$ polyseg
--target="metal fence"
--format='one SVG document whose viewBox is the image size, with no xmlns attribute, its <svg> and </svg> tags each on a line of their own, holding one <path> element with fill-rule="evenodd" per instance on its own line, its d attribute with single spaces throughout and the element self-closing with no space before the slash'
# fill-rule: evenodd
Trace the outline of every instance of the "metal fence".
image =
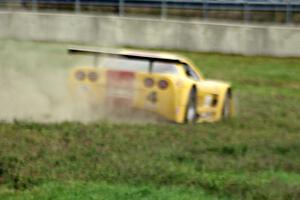
<svg viewBox="0 0 300 200">
<path fill-rule="evenodd" d="M 178 17 L 183 18 L 200 18 L 205 20 L 209 19 L 226 20 L 241 20 L 246 23 L 251 22 L 291 23 L 300 23 L 300 0 L 0 0 L 0 8 L 6 10 L 27 10 L 35 12 L 42 12 L 49 11 L 54 12 L 64 11 L 80 13 L 91 13 L 95 14 L 112 13 L 122 16 L 127 15 L 150 15 L 160 17 L 161 19 Z"/>
</svg>

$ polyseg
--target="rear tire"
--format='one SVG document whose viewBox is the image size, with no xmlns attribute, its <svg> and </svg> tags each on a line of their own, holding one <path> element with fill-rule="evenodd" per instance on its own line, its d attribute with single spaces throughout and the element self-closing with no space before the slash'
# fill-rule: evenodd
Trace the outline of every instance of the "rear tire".
<svg viewBox="0 0 300 200">
<path fill-rule="evenodd" d="M 197 103 L 196 96 L 197 98 L 196 90 L 194 89 L 192 89 L 189 95 L 189 98 L 188 103 L 186 107 L 185 119 L 185 123 L 195 123 L 198 117 L 197 110 Z"/>
<path fill-rule="evenodd" d="M 229 118 L 231 115 L 231 108 L 232 94 L 230 90 L 229 91 L 228 90 L 224 99 L 223 107 L 222 112 L 222 118 L 225 119 Z"/>
</svg>

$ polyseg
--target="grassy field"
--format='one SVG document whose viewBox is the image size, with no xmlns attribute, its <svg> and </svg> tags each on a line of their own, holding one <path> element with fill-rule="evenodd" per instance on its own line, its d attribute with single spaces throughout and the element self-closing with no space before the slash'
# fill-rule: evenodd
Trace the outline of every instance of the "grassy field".
<svg viewBox="0 0 300 200">
<path fill-rule="evenodd" d="M 238 114 L 236 118 L 212 124 L 185 125 L 140 123 L 136 124 L 116 123 L 105 121 L 85 124 L 77 122 L 62 122 L 46 124 L 20 120 L 16 120 L 12 123 L 4 121 L 0 123 L 0 199 L 158 199 L 206 199 L 268 199 L 272 200 L 283 199 L 300 199 L 300 91 L 300 58 L 245 57 L 229 55 L 177 52 L 191 58 L 202 70 L 207 78 L 232 81 L 238 101 Z M 36 71 L 63 69 L 67 71 L 66 65 L 71 65 L 74 61 L 66 55 L 65 49 L 68 45 L 64 44 L 0 41 L 1 50 L 0 55 L 0 66 L 4 71 L 8 68 L 13 68 L 29 77 Z M 15 88 L 2 79 L 0 94 Z"/>
</svg>

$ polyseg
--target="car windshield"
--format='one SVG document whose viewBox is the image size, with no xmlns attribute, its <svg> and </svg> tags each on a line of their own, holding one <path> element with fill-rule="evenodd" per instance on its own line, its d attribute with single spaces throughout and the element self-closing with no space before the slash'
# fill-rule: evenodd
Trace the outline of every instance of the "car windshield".
<svg viewBox="0 0 300 200">
<path fill-rule="evenodd" d="M 127 71 L 136 72 L 148 72 L 149 70 L 149 61 L 146 60 L 132 59 L 120 57 L 104 57 L 99 60 L 99 64 L 98 65 L 99 67 L 103 67 L 108 69 L 117 70 Z M 177 74 L 178 72 L 175 63 L 171 63 L 165 62 L 164 62 L 157 61 L 153 62 L 152 72 L 154 73 L 173 74 Z"/>
</svg>

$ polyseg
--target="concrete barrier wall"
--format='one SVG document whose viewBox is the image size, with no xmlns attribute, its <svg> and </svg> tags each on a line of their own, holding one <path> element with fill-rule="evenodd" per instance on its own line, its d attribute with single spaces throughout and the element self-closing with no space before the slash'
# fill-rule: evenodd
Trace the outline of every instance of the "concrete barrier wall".
<svg viewBox="0 0 300 200">
<path fill-rule="evenodd" d="M 131 46 L 149 48 L 176 49 L 195 51 L 230 53 L 249 55 L 297 56 L 300 56 L 300 28 L 289 26 L 270 26 L 264 25 L 260 26 L 237 24 L 207 23 L 203 22 L 145 19 L 130 18 L 111 16 L 101 16 L 62 14 L 47 14 L 8 12 L 2 12 L 0 15 L 0 38 L 4 38 L 24 40 L 37 40 L 84 43 L 93 45 L 126 46 Z"/>
</svg>

